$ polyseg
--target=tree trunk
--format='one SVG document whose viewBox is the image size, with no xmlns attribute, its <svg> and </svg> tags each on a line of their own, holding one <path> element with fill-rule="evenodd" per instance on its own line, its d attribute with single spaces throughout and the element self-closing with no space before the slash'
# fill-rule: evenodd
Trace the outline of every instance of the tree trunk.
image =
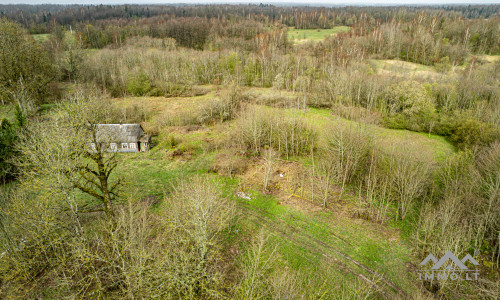
<svg viewBox="0 0 500 300">
<path fill-rule="evenodd" d="M 113 225 L 114 229 L 116 225 L 115 215 L 112 206 L 111 199 L 111 195 L 109 190 L 108 185 L 109 174 L 107 174 L 105 166 L 103 159 L 103 153 L 98 153 L 96 162 L 98 166 L 98 178 L 100 182 L 100 187 L 102 194 L 102 199 L 104 206 L 105 213 L 109 221 L 111 221 Z"/>
</svg>

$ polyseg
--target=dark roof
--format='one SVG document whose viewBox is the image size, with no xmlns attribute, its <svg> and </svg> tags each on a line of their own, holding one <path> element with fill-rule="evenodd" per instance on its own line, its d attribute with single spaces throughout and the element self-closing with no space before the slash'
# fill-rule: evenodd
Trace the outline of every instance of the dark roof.
<svg viewBox="0 0 500 300">
<path fill-rule="evenodd" d="M 139 142 L 150 142 L 151 136 L 151 134 L 145 134 L 147 133 L 143 134 L 139 139 Z"/>
<path fill-rule="evenodd" d="M 140 124 L 96 124 L 96 136 L 98 141 L 105 142 L 127 142 L 129 143 L 134 142 L 138 142 L 140 138 L 144 135 L 144 131 Z"/>
</svg>

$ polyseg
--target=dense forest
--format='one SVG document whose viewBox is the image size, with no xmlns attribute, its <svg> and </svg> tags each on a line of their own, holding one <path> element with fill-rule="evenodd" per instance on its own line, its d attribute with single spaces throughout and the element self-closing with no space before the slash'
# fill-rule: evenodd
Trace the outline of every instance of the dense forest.
<svg viewBox="0 0 500 300">
<path fill-rule="evenodd" d="M 357 7 L 274 6 L 262 5 L 118 5 L 112 6 L 0 5 L 0 298 L 317 299 L 463 299 L 499 299 L 500 286 L 500 5 Z M 139 124 L 153 138 L 150 152 L 116 153 L 106 145 L 89 151 L 89 143 L 98 144 L 98 124 Z M 443 266 L 441 279 L 422 275 L 430 266 L 419 265 L 430 253 L 438 260 L 450 251 L 478 275 L 475 280 L 455 279 L 453 262 Z"/>
</svg>

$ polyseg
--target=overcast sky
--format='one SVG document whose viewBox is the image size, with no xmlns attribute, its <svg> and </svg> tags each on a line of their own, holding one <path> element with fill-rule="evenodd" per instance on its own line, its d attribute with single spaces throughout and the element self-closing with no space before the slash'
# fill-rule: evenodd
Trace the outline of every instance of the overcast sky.
<svg viewBox="0 0 500 300">
<path fill-rule="evenodd" d="M 335 0 L 331 1 L 323 0 L 274 0 L 270 1 L 256 0 L 249 0 L 245 1 L 239 0 L 182 0 L 175 1 L 169 0 L 79 0 L 0 0 L 0 4 L 48 4 L 46 3 L 55 4 L 161 4 L 184 3 L 192 4 L 201 3 L 230 3 L 234 4 L 239 3 L 270 3 L 274 4 L 285 3 L 293 3 L 302 4 L 306 3 L 310 5 L 314 3 L 326 5 L 354 5 L 358 4 L 367 5 L 394 4 L 421 4 L 425 5 L 434 4 L 496 4 L 500 3 L 500 0 L 356 0 L 352 1 L 344 0 Z"/>
</svg>

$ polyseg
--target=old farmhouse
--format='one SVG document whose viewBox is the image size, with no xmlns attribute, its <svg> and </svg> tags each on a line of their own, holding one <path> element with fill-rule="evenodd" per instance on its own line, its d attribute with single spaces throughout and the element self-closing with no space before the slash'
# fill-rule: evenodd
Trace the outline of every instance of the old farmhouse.
<svg viewBox="0 0 500 300">
<path fill-rule="evenodd" d="M 90 150 L 94 151 L 98 151 L 98 145 L 95 143 L 99 143 L 99 149 L 116 152 L 140 152 L 149 151 L 151 135 L 145 133 L 141 125 L 139 124 L 98 124 L 94 126 L 95 136 L 90 144 Z"/>
</svg>

